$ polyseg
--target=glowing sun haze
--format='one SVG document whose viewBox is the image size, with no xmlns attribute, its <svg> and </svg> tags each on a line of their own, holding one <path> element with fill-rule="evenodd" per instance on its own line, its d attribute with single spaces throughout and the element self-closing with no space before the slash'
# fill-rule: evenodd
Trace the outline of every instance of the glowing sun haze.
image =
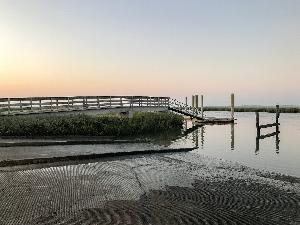
<svg viewBox="0 0 300 225">
<path fill-rule="evenodd" d="M 189 96 L 196 93 L 205 95 L 206 103 L 210 105 L 227 105 L 230 92 L 236 93 L 238 104 L 300 104 L 300 0 L 209 0 L 205 1 L 159 0 L 85 0 L 0 0 L 0 97 L 29 96 L 92 95 L 154 95 L 180 97 Z"/>
</svg>

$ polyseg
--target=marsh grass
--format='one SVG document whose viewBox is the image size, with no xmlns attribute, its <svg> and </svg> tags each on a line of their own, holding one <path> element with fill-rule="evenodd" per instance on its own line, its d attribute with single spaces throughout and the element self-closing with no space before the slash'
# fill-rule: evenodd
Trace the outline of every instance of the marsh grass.
<svg viewBox="0 0 300 225">
<path fill-rule="evenodd" d="M 183 117 L 172 113 L 161 113 L 139 112 L 134 114 L 132 118 L 128 118 L 123 116 L 110 115 L 104 116 L 94 116 L 82 114 L 72 115 L 49 115 L 34 117 L 36 116 L 10 116 L 0 117 L 0 136 L 67 136 L 79 135 L 84 136 L 129 136 L 147 134 L 155 134 L 168 131 L 181 130 L 183 122 Z"/>
</svg>

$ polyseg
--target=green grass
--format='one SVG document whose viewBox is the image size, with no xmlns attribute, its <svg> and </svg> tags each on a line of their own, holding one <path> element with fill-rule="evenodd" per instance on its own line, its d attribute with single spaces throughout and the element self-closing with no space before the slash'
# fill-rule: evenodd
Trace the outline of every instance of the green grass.
<svg viewBox="0 0 300 225">
<path fill-rule="evenodd" d="M 239 107 L 235 107 L 235 112 L 265 112 L 274 113 L 276 112 L 276 108 L 274 107 L 249 107 L 237 106 Z M 281 107 L 280 109 L 280 113 L 300 113 L 300 108 L 298 107 Z M 212 106 L 208 107 L 204 107 L 204 111 L 229 111 L 232 109 L 229 107 L 225 107 L 227 106 L 222 107 L 218 106 Z"/>
<path fill-rule="evenodd" d="M 56 115 L 34 116 L 10 116 L 0 117 L 0 136 L 69 136 L 73 135 L 96 136 L 130 136 L 146 134 L 156 134 L 160 132 L 164 132 L 174 130 L 181 130 L 183 122 L 183 117 L 172 113 L 159 113 L 142 112 L 133 114 L 133 118 L 129 118 L 120 116 L 106 115 L 108 116 L 92 116 L 83 114 L 73 115 L 62 115 L 60 116 Z"/>
</svg>

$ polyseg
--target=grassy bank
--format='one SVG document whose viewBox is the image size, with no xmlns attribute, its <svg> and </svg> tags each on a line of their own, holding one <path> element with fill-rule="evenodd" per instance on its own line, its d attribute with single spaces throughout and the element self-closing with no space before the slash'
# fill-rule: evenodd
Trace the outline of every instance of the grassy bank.
<svg viewBox="0 0 300 225">
<path fill-rule="evenodd" d="M 170 113 L 151 113 L 147 112 L 145 113 L 135 113 L 132 118 L 117 116 L 93 116 L 81 114 L 79 115 L 65 115 L 61 116 L 55 115 L 48 115 L 36 117 L 29 116 L 0 117 L 0 136 L 68 136 L 73 135 L 96 136 L 129 136 L 145 134 L 157 134 L 155 133 L 176 130 L 181 130 L 183 122 L 183 117 Z"/>
<path fill-rule="evenodd" d="M 239 107 L 235 107 L 235 112 L 265 112 L 274 113 L 276 112 L 276 108 L 274 107 L 253 107 L 237 106 Z M 207 111 L 230 111 L 231 109 L 230 107 L 222 106 L 212 106 L 208 107 L 204 107 L 204 110 Z M 283 113 L 300 113 L 300 107 L 280 107 L 280 112 Z"/>
</svg>

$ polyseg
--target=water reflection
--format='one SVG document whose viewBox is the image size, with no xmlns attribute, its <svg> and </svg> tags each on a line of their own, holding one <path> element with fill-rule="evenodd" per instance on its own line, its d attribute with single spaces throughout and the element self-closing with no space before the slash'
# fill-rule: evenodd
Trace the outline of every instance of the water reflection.
<svg viewBox="0 0 300 225">
<path fill-rule="evenodd" d="M 231 125 L 231 150 L 234 150 L 234 128 L 235 124 L 233 122 Z"/>
<path fill-rule="evenodd" d="M 184 135 L 186 140 L 188 139 L 192 142 L 195 147 L 203 149 L 205 148 L 206 131 L 208 127 L 212 127 L 212 125 L 204 125 L 198 126 L 200 125 L 195 124 L 193 120 L 185 120 L 184 124 L 184 128 L 183 137 Z M 280 143 L 279 132 L 280 134 L 279 126 L 276 126 L 276 132 L 271 133 L 263 135 L 261 135 L 259 130 L 257 130 L 256 136 L 255 141 L 256 139 L 255 150 L 255 155 L 258 155 L 259 153 L 260 148 L 261 140 L 271 137 L 275 137 L 275 151 L 278 155 L 279 153 L 280 147 Z M 230 150 L 233 151 L 235 150 L 235 128 L 237 124 L 238 123 L 233 123 L 229 125 L 221 125 L 223 126 L 214 125 L 215 129 L 219 129 L 222 130 L 224 126 L 226 127 L 230 126 Z M 178 142 L 181 139 L 177 139 Z M 252 125 L 255 126 L 255 124 Z"/>
<path fill-rule="evenodd" d="M 198 125 L 196 124 L 192 121 L 185 120 L 184 126 L 184 130 L 183 134 L 187 140 L 188 139 L 190 138 L 192 142 L 197 148 L 201 147 L 201 149 L 204 149 L 206 130 L 206 126 L 204 125 Z M 233 123 L 234 124 L 230 124 L 231 129 L 230 132 L 230 149 L 233 150 L 235 149 L 235 124 Z M 190 136 L 189 138 L 189 134 L 192 134 L 191 138 Z M 199 138 L 200 140 L 200 146 L 199 143 Z M 228 126 L 226 125 L 221 125 L 224 126 Z M 209 125 L 207 126 L 211 126 L 213 125 Z M 190 124 L 190 128 L 189 126 Z"/>
<path fill-rule="evenodd" d="M 204 140 L 205 128 L 203 125 L 200 129 L 201 144 L 201 149 L 205 148 L 204 147 Z"/>
</svg>

